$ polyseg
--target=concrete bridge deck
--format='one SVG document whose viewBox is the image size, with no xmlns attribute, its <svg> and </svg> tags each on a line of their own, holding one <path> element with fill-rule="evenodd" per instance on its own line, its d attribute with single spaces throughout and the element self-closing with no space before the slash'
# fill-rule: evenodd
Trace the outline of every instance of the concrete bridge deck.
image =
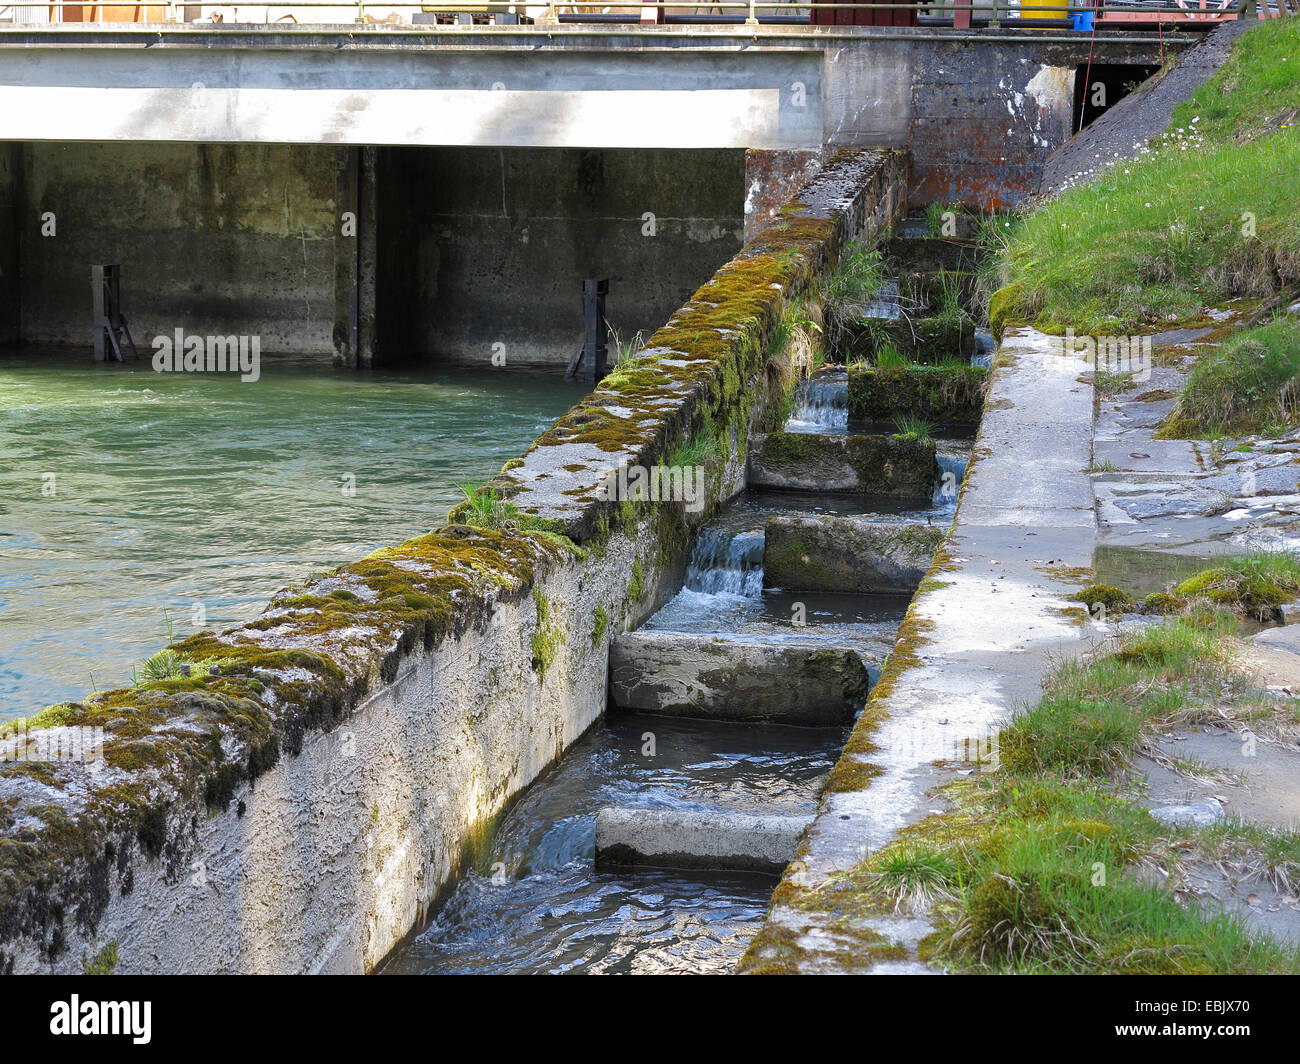
<svg viewBox="0 0 1300 1064">
<path fill-rule="evenodd" d="M 726 26 L 394 27 L 129 25 L 82 27 L 67 25 L 0 27 L 0 139 L 32 141 L 157 141 L 552 147 L 633 147 L 810 149 L 908 144 L 918 125 L 963 122 L 966 142 L 1006 138 L 1008 124 L 1055 125 L 1052 112 L 1068 108 L 1074 67 L 1087 62 L 1091 40 L 1083 33 L 802 26 Z M 1093 62 L 1148 65 L 1159 61 L 1162 44 L 1153 33 L 1098 34 Z M 1038 129 L 1041 138 L 1058 144 L 1064 130 Z"/>
</svg>

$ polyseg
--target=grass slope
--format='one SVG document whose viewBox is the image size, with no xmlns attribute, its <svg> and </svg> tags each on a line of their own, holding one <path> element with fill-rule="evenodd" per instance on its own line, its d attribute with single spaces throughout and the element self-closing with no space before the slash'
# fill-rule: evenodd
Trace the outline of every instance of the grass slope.
<svg viewBox="0 0 1300 1064">
<path fill-rule="evenodd" d="M 1228 62 L 1210 81 L 1175 109 L 1170 127 L 1141 158 L 1117 164 L 1091 184 L 1075 188 L 1023 218 L 1008 231 L 1001 261 L 1003 282 L 1016 285 L 1012 314 L 1053 333 L 1072 327 L 1079 334 L 1119 333 L 1173 320 L 1186 320 L 1232 297 L 1259 297 L 1300 281 L 1300 228 L 1295 223 L 1300 196 L 1294 177 L 1300 169 L 1300 20 L 1285 19 L 1262 24 L 1238 38 Z"/>
</svg>

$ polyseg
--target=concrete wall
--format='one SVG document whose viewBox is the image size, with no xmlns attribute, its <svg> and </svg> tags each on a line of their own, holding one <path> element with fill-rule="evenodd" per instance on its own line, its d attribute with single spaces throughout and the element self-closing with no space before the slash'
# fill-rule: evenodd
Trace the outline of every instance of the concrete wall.
<svg viewBox="0 0 1300 1064">
<path fill-rule="evenodd" d="M 23 340 L 29 343 L 89 344 L 91 311 L 90 266 L 95 263 L 123 264 L 123 308 L 142 354 L 153 336 L 183 328 L 191 333 L 260 336 L 263 351 L 329 355 L 333 352 L 335 223 L 335 149 L 330 147 L 249 145 L 32 143 L 22 147 L 25 207 L 21 229 Z M 54 236 L 41 235 L 41 214 L 54 213 Z"/>
<path fill-rule="evenodd" d="M 1076 54 L 1066 47 L 1036 45 L 1031 41 L 974 49 L 945 41 L 916 56 L 913 70 L 910 141 L 912 150 L 914 193 L 919 202 L 963 202 L 982 208 L 1012 207 L 1034 191 L 1047 155 L 1071 136 Z"/>
<path fill-rule="evenodd" d="M 439 31 L 272 26 L 205 31 L 186 26 L 146 32 L 127 28 L 60 32 L 66 48 L 54 50 L 38 29 L 0 31 L 6 74 L 0 81 L 0 138 L 42 140 L 114 136 L 126 139 L 588 148 L 744 148 L 815 152 L 827 147 L 906 147 L 913 151 L 917 200 L 962 200 L 985 207 L 1012 205 L 1032 193 L 1045 158 L 1069 134 L 1074 73 L 1083 63 L 1151 65 L 1191 44 L 1194 35 L 1101 34 L 987 28 L 973 31 L 863 27 L 565 27 Z"/>
<path fill-rule="evenodd" d="M 16 343 L 19 337 L 20 321 L 18 233 L 22 208 L 20 199 L 21 187 L 20 172 L 21 154 L 19 145 L 0 142 L 0 345 Z"/>
<path fill-rule="evenodd" d="M 912 198 L 919 202 L 964 202 L 980 208 L 1005 208 L 1019 203 L 1034 191 L 1048 155 L 1070 138 L 1076 68 L 1088 61 L 1088 35 L 1012 33 L 987 30 L 965 35 L 934 33 L 918 36 L 891 35 L 847 45 L 839 42 L 825 50 L 825 141 L 828 147 L 908 146 L 912 156 Z M 1154 62 L 1158 52 L 1152 41 L 1100 38 L 1096 56 L 1107 55 L 1114 63 L 1139 64 Z"/>
<path fill-rule="evenodd" d="M 508 361 L 565 363 L 582 341 L 580 281 L 588 275 L 611 278 L 608 318 L 623 338 L 651 332 L 741 246 L 745 164 L 740 150 L 355 149 L 318 146 L 33 143 L 4 145 L 0 155 L 0 235 L 16 229 L 16 238 L 0 241 L 0 338 L 20 338 L 30 344 L 89 345 L 89 266 L 100 261 L 122 263 L 124 308 L 142 354 L 154 336 L 183 327 L 188 333 L 261 336 L 262 352 L 331 356 L 364 366 L 415 356 L 470 362 L 490 360 L 495 342 L 505 343 Z"/>
<path fill-rule="evenodd" d="M 164 875 L 163 862 L 140 861 L 131 895 L 114 895 L 95 941 L 119 941 L 123 972 L 244 973 L 357 973 L 371 971 L 427 912 L 441 887 L 458 873 L 464 844 L 595 721 L 604 708 L 606 645 L 591 639 L 593 614 L 600 605 L 621 623 L 640 619 L 653 605 L 665 570 L 652 566 L 646 573 L 648 593 L 640 603 L 629 602 L 628 578 L 634 559 L 658 557 L 649 527 L 613 538 L 599 568 L 572 560 L 550 568 L 534 588 L 550 605 L 549 626 L 563 634 L 562 647 L 543 677 L 534 666 L 531 639 L 539 624 L 537 604 L 528 593 L 502 593 L 489 619 L 431 652 L 419 650 L 404 657 L 393 680 L 362 701 L 335 731 L 310 734 L 300 752 L 238 793 L 233 807 L 218 815 L 202 812 L 190 823 L 178 807 L 171 825 L 186 855 L 179 877 Z M 166 915 L 159 919 L 139 919 L 150 911 Z"/>
<path fill-rule="evenodd" d="M 583 343 L 581 281 L 589 276 L 611 280 L 606 316 L 621 338 L 647 337 L 741 246 L 745 164 L 741 150 L 612 150 L 449 148 L 392 148 L 379 150 L 378 362 L 414 354 L 467 362 L 488 362 L 499 342 L 509 363 L 546 362 L 564 364 Z"/>
<path fill-rule="evenodd" d="M 724 469 L 708 482 L 710 507 L 741 486 L 748 439 L 783 408 L 770 383 L 787 377 L 790 353 L 769 344 L 784 304 L 832 268 L 845 238 L 871 238 L 902 206 L 903 169 L 897 156 L 845 152 L 799 194 L 806 207 L 764 232 L 659 330 L 636 372 L 586 397 L 502 475 L 516 503 L 574 539 L 456 524 L 342 567 L 276 599 L 260 619 L 219 634 L 204 633 L 177 644 L 178 654 L 219 658 L 219 672 L 60 705 L 36 723 L 54 740 L 91 721 L 104 728 L 102 754 L 90 762 L 11 760 L 17 739 L 0 739 L 0 972 L 73 971 L 110 942 L 117 946 L 119 972 L 361 972 L 375 967 L 434 901 L 498 813 L 600 715 L 605 705 L 608 640 L 640 622 L 675 585 L 688 546 L 687 519 L 673 503 L 620 506 L 595 490 L 620 462 L 650 465 L 705 426 L 725 432 L 732 448 Z M 597 628 L 598 606 L 610 622 Z"/>
</svg>

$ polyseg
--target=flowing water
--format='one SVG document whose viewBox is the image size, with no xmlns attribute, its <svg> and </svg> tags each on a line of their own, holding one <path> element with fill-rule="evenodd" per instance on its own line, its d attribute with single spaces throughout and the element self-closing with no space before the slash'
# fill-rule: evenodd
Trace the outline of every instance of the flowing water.
<svg viewBox="0 0 1300 1064">
<path fill-rule="evenodd" d="M 731 971 L 761 925 L 775 880 L 765 876 L 661 870 L 597 870 L 594 859 L 596 814 L 604 806 L 813 815 L 820 783 L 840 755 L 845 730 L 726 724 L 612 712 L 566 753 L 561 763 L 533 784 L 501 820 L 492 851 L 479 869 L 465 874 L 429 924 L 396 949 L 384 968 L 387 974 L 498 973 L 715 973 Z M 946 510 L 909 512 L 888 499 L 746 491 L 697 533 L 681 591 L 643 625 L 645 629 L 715 634 L 721 638 L 853 646 L 874 674 L 894 639 L 910 595 L 791 594 L 763 587 L 764 523 L 774 514 L 860 514 L 878 520 L 950 520 Z M 954 443 L 940 468 L 960 473 L 966 461 L 960 443 Z M 797 606 L 807 623 L 791 624 Z"/>
<path fill-rule="evenodd" d="M 492 476 L 581 396 L 583 388 L 547 374 L 500 369 L 399 372 L 333 370 L 317 361 L 264 360 L 261 380 L 242 384 L 236 375 L 156 374 L 147 361 L 95 365 L 86 354 L 25 351 L 0 353 L 0 671 L 0 719 L 29 714 L 51 703 L 129 683 L 133 666 L 167 642 L 166 610 L 177 637 L 204 627 L 216 629 L 255 616 L 279 587 L 439 525 L 463 484 Z"/>
<path fill-rule="evenodd" d="M 502 820 L 489 861 L 463 878 L 429 925 L 397 949 L 384 970 L 389 973 L 536 972 L 642 973 L 731 971 L 760 925 L 775 881 L 765 876 L 701 872 L 597 870 L 594 859 L 595 817 L 602 806 L 813 814 L 819 783 L 834 764 L 846 735 L 843 729 L 737 725 L 613 712 L 567 752 L 561 764 L 534 783 Z M 788 603 L 762 588 L 763 519 L 771 512 L 807 512 L 816 499 L 777 496 L 763 500 L 746 493 L 697 534 L 682 591 L 644 626 L 673 631 L 732 633 L 742 637 L 815 640 L 832 629 L 842 638 L 856 624 L 872 635 L 874 661 L 907 606 L 905 595 L 870 604 L 864 596 L 800 596 L 808 603 L 810 628 L 792 630 Z M 849 499 L 829 499 L 828 507 L 851 508 Z M 644 752 L 653 735 L 654 755 Z"/>
<path fill-rule="evenodd" d="M 990 369 L 997 347 L 997 343 L 992 334 L 984 330 L 977 330 L 975 334 L 977 349 L 970 359 L 971 365 L 985 369 Z"/>
<path fill-rule="evenodd" d="M 775 879 L 759 875 L 595 870 L 595 814 L 604 805 L 666 809 L 729 809 L 812 815 L 819 781 L 833 766 L 845 737 L 843 730 L 727 725 L 619 713 L 606 718 L 566 752 L 562 762 L 536 782 L 502 820 L 488 861 L 463 877 L 430 924 L 399 947 L 385 965 L 385 974 L 508 973 L 718 973 L 731 971 L 761 923 Z M 655 736 L 654 756 L 645 754 L 647 733 Z"/>
<path fill-rule="evenodd" d="M 848 375 L 846 370 L 836 367 L 828 367 L 818 372 L 799 384 L 792 413 L 784 429 L 789 432 L 829 434 L 842 434 L 848 431 L 849 416 L 848 405 Z"/>
<path fill-rule="evenodd" d="M 940 472 L 932 500 L 930 520 L 940 523 L 949 523 L 955 515 L 960 486 L 964 478 L 973 443 L 970 437 L 942 437 L 936 440 L 936 459 Z"/>
<path fill-rule="evenodd" d="M 504 818 L 485 866 L 466 874 L 427 927 L 400 946 L 386 966 L 387 973 L 730 972 L 761 924 L 773 883 L 771 878 L 662 870 L 597 870 L 594 859 L 596 815 L 602 806 L 813 814 L 820 782 L 838 758 L 843 730 L 778 728 L 612 713 L 568 752 L 560 765 L 534 784 Z M 973 441 L 960 431 L 935 430 L 939 474 L 930 508 L 911 512 L 886 499 L 745 491 L 697 532 L 681 590 L 643 625 L 645 629 L 755 642 L 807 643 L 853 647 L 874 674 L 892 645 L 911 595 L 795 594 L 764 586 L 765 523 L 772 515 L 851 514 L 879 521 L 923 521 L 949 524 Z M 846 370 L 829 366 L 800 385 L 786 431 L 828 434 L 892 430 L 853 423 L 848 410 Z M 896 284 L 877 312 L 883 316 L 898 313 Z"/>
<path fill-rule="evenodd" d="M 827 366 L 798 384 L 791 415 L 783 429 L 787 432 L 828 435 L 887 433 L 897 431 L 892 423 L 867 421 L 851 416 L 848 404 L 848 371 L 841 367 Z M 956 495 L 945 489 L 941 474 L 952 473 L 959 484 L 972 444 L 972 427 L 940 424 L 932 426 L 941 475 L 934 502 L 935 509 L 955 511 Z M 971 364 L 987 366 L 987 361 L 982 361 L 985 349 L 981 346 L 978 353 L 971 358 Z"/>
<path fill-rule="evenodd" d="M 643 625 L 648 630 L 707 633 L 726 638 L 793 644 L 825 643 L 856 648 L 874 669 L 886 653 L 911 596 L 787 592 L 763 586 L 764 525 L 769 516 L 858 515 L 881 521 L 925 520 L 927 515 L 904 510 L 893 500 L 856 496 L 843 496 L 749 491 L 736 498 L 697 535 L 682 589 Z M 806 623 L 791 623 L 798 616 Z"/>
<path fill-rule="evenodd" d="M 487 867 L 466 875 L 428 926 L 397 950 L 385 969 L 393 973 L 500 972 L 730 972 L 761 924 L 773 881 L 762 877 L 646 870 L 597 870 L 594 859 L 596 814 L 602 806 L 813 814 L 820 781 L 838 758 L 843 731 L 737 725 L 613 712 L 567 753 L 561 765 L 533 785 L 503 820 Z M 874 521 L 950 523 L 973 442 L 966 427 L 934 426 L 939 476 L 929 508 L 909 511 L 890 499 L 745 491 L 696 533 L 681 590 L 643 625 L 646 630 L 710 635 L 726 640 L 847 646 L 856 650 L 874 676 L 894 641 L 911 596 L 795 593 L 764 587 L 765 524 L 772 515 L 855 515 Z M 892 427 L 859 423 L 849 415 L 847 370 L 828 366 L 800 384 L 785 431 L 824 434 L 892 431 Z M 870 312 L 882 317 L 899 315 L 897 282 Z M 988 364 L 984 334 L 973 362 Z M 643 744 L 651 737 L 657 753 L 647 757 Z"/>
</svg>

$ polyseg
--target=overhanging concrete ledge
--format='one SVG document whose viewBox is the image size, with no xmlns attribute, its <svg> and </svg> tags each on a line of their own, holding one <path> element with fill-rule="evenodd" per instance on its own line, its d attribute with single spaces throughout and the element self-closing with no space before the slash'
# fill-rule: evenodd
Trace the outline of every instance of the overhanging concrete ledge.
<svg viewBox="0 0 1300 1064">
<path fill-rule="evenodd" d="M 138 50 L 97 45 L 78 49 L 30 48 L 6 54 L 0 76 L 0 139 L 94 141 L 120 140 L 417 145 L 477 145 L 537 147 L 820 148 L 822 143 L 822 60 L 817 52 L 764 51 L 759 53 L 554 51 L 372 50 L 230 48 Z"/>
<path fill-rule="evenodd" d="M 556 26 L 437 25 L 399 25 L 342 21 L 335 23 L 221 23 L 15 24 L 0 26 L 0 47 L 56 42 L 76 47 L 95 43 L 132 44 L 149 47 L 173 45 L 235 47 L 265 47 L 273 43 L 283 47 L 394 48 L 441 46 L 589 47 L 604 48 L 653 43 L 661 47 L 715 47 L 721 41 L 735 48 L 768 43 L 822 42 L 831 40 L 896 39 L 948 40 L 969 43 L 1032 39 L 1051 42 L 1090 43 L 1103 50 L 1125 43 L 1163 44 L 1172 49 L 1193 45 L 1201 36 L 1165 37 L 1150 31 L 1098 30 L 1094 35 L 1062 30 L 1049 31 L 1007 23 L 997 28 L 976 28 L 789 25 L 693 24 L 642 26 L 635 24 L 563 24 Z"/>
</svg>

